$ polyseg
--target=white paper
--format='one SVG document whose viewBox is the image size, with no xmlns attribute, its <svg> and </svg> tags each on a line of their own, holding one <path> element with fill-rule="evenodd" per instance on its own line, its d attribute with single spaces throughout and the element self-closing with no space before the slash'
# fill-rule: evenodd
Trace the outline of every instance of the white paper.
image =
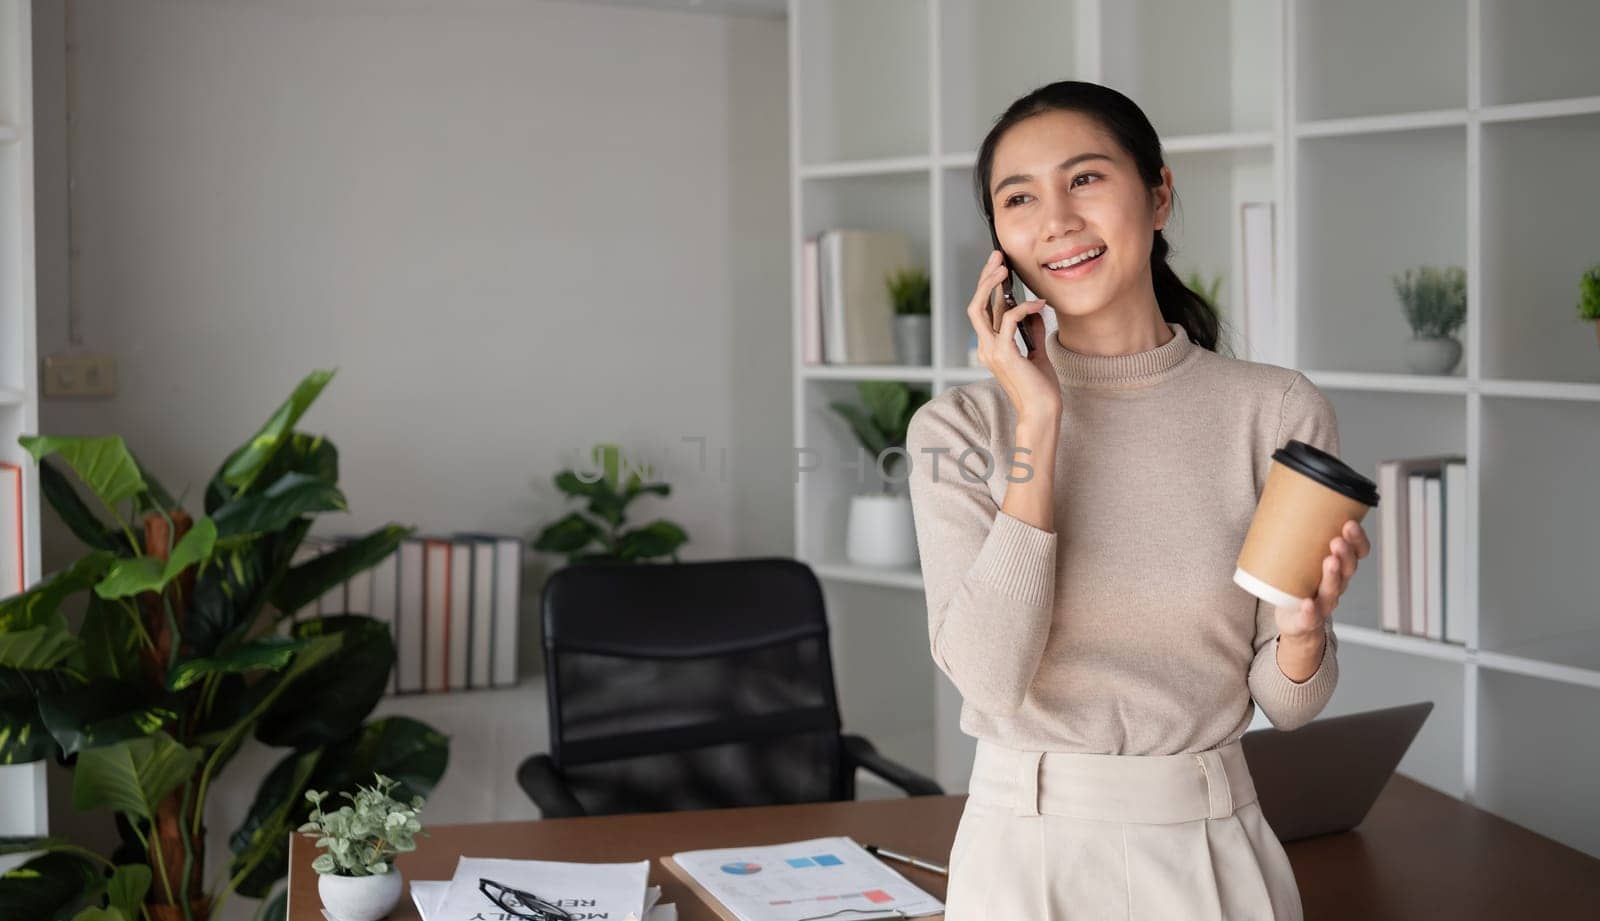
<svg viewBox="0 0 1600 921">
<path fill-rule="evenodd" d="M 480 880 L 488 879 L 505 887 L 522 890 L 562 908 L 587 921 L 637 921 L 645 912 L 649 861 L 621 863 L 582 863 L 467 857 L 459 857 L 456 870 L 444 894 L 426 921 L 470 921 L 504 913 L 480 888 Z"/>
<path fill-rule="evenodd" d="M 432 881 L 419 880 L 410 882 L 413 900 L 423 921 L 435 921 L 440 905 L 450 885 L 450 880 Z M 660 886 L 650 886 L 646 891 L 644 902 L 644 921 L 677 921 L 677 913 L 674 903 L 659 903 L 662 891 Z"/>
<path fill-rule="evenodd" d="M 849 837 L 831 837 L 774 845 L 694 851 L 674 854 L 672 859 L 742 921 L 801 921 L 825 917 L 838 921 L 933 914 L 943 911 L 943 904 L 871 855 Z"/>
</svg>

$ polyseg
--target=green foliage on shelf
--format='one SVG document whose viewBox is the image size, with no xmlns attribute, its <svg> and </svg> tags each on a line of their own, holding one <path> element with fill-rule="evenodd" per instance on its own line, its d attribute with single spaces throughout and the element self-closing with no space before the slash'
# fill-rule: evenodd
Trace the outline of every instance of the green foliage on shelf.
<svg viewBox="0 0 1600 921">
<path fill-rule="evenodd" d="M 1221 311 L 1222 307 L 1219 301 L 1220 289 L 1223 282 L 1223 277 L 1220 273 L 1213 276 L 1209 281 L 1196 270 L 1191 270 L 1184 278 L 1185 285 L 1200 295 L 1215 308 Z"/>
<path fill-rule="evenodd" d="M 927 389 L 909 387 L 899 381 L 859 381 L 857 387 L 864 407 L 840 401 L 831 401 L 829 405 L 849 423 L 860 444 L 877 464 L 880 458 L 887 477 L 895 477 L 905 458 L 903 451 L 911 416 L 932 397 Z"/>
<path fill-rule="evenodd" d="M 347 791 L 340 793 L 351 802 L 331 812 L 324 811 L 322 803 L 330 794 L 326 791 L 307 790 L 304 796 L 313 805 L 308 820 L 297 829 L 298 833 L 317 838 L 315 845 L 325 851 L 313 860 L 312 867 L 317 873 L 351 877 L 389 874 L 397 854 L 416 850 L 415 836 L 423 831 L 417 815 L 423 807 L 423 797 L 413 795 L 407 804 L 393 797 L 399 782 L 380 774 L 375 774 L 375 786 L 359 786 L 354 796 Z"/>
<path fill-rule="evenodd" d="M 908 268 L 889 275 L 886 280 L 895 314 L 900 315 L 925 315 L 931 312 L 931 286 L 928 273 L 916 268 Z"/>
<path fill-rule="evenodd" d="M 287 871 L 287 837 L 308 812 L 301 793 L 312 786 L 344 791 L 375 771 L 402 778 L 407 795 L 428 794 L 444 773 L 449 740 L 421 722 L 400 717 L 366 720 L 386 689 L 396 655 L 388 626 L 374 618 L 352 614 L 301 617 L 286 631 L 291 615 L 391 555 L 413 528 L 392 523 L 310 560 L 294 562 L 315 515 L 347 511 L 334 444 L 293 428 L 334 374 L 329 370 L 310 373 L 259 429 L 223 462 L 205 490 L 203 515 L 192 516 L 137 459 L 120 437 L 22 436 L 19 441 L 39 463 L 40 491 L 68 529 L 87 546 L 87 555 L 20 594 L 0 600 L 0 764 L 52 759 L 71 769 L 73 808 L 111 812 L 122 844 L 110 858 L 60 838 L 0 838 L 0 853 L 43 853 L 0 879 L 0 917 L 128 921 L 155 916 L 154 905 L 191 921 L 218 914 L 229 893 L 266 897 Z M 251 737 L 287 751 L 262 780 L 244 822 L 229 838 L 233 858 L 207 891 L 203 877 L 206 796 L 221 771 Z M 74 631 L 64 608 L 73 597 L 83 600 L 82 622 Z"/>
<path fill-rule="evenodd" d="M 667 497 L 672 487 L 666 482 L 645 482 L 642 477 L 654 476 L 652 465 L 634 465 L 615 444 L 595 444 L 590 453 L 598 473 L 579 474 L 569 469 L 554 475 L 554 485 L 569 497 L 586 501 L 586 513 L 574 511 L 544 527 L 533 543 L 535 551 L 566 554 L 569 564 L 587 561 L 638 562 L 667 556 L 678 563 L 678 549 L 690 540 L 683 528 L 671 520 L 659 519 L 637 528 L 625 529 L 627 506 L 645 493 Z"/>
<path fill-rule="evenodd" d="M 1589 268 L 1581 278 L 1579 283 L 1580 297 L 1577 306 L 1579 317 L 1585 320 L 1600 320 L 1600 262 Z"/>
<path fill-rule="evenodd" d="M 1422 266 L 1391 277 L 1407 323 L 1418 337 L 1438 337 L 1449 336 L 1463 324 L 1466 311 L 1466 280 L 1464 268 L 1456 266 L 1441 268 Z"/>
</svg>

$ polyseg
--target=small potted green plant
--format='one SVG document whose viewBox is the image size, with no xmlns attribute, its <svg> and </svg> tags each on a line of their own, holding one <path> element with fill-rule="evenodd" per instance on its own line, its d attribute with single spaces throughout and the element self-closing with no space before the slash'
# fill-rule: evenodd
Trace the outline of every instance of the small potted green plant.
<svg viewBox="0 0 1600 921">
<path fill-rule="evenodd" d="M 901 567 L 913 565 L 917 558 L 910 496 L 894 485 L 905 460 L 906 435 L 911 417 L 930 397 L 930 392 L 895 381 L 860 381 L 857 386 L 864 407 L 837 400 L 829 405 L 848 421 L 859 443 L 867 451 L 871 471 L 882 471 L 887 480 L 882 490 L 852 496 L 848 514 L 846 556 L 852 563 L 872 566 Z"/>
<path fill-rule="evenodd" d="M 894 337 L 897 359 L 900 365 L 931 365 L 931 287 L 928 275 L 919 268 L 907 268 L 890 274 L 886 281 L 894 311 Z"/>
<path fill-rule="evenodd" d="M 1407 322 L 1413 331 L 1413 337 L 1406 342 L 1405 354 L 1407 362 L 1414 372 L 1426 374 L 1449 374 L 1459 363 L 1463 348 L 1453 334 L 1463 323 L 1466 310 L 1466 279 L 1464 270 L 1456 266 L 1441 268 L 1422 266 L 1391 277 Z"/>
<path fill-rule="evenodd" d="M 1595 322 L 1597 343 L 1600 343 L 1600 263 L 1596 263 L 1588 269 L 1580 279 L 1580 296 L 1577 306 L 1578 314 L 1581 319 Z"/>
<path fill-rule="evenodd" d="M 415 796 L 406 804 L 391 797 L 399 782 L 376 773 L 374 787 L 358 786 L 357 794 L 342 793 L 351 803 L 329 813 L 322 808 L 328 792 L 309 790 L 304 795 L 313 806 L 308 821 L 298 828 L 299 833 L 316 837 L 316 846 L 325 850 L 311 864 L 319 875 L 318 888 L 324 906 L 335 921 L 376 921 L 393 910 L 402 892 L 402 876 L 393 863 L 398 854 L 415 850 L 415 838 L 423 829 L 417 817 L 423 806 L 423 798 Z"/>
<path fill-rule="evenodd" d="M 597 444 L 590 450 L 594 468 L 588 471 L 563 470 L 554 475 L 554 486 L 569 497 L 585 501 L 585 512 L 574 511 L 545 526 L 533 541 L 534 551 L 565 554 L 569 564 L 590 561 L 640 562 L 665 557 L 678 561 L 678 549 L 690 539 L 681 526 L 663 518 L 635 528 L 625 528 L 627 507 L 644 493 L 667 497 L 672 489 L 666 482 L 646 482 L 643 478 L 655 475 L 652 465 L 636 465 L 614 444 Z"/>
</svg>

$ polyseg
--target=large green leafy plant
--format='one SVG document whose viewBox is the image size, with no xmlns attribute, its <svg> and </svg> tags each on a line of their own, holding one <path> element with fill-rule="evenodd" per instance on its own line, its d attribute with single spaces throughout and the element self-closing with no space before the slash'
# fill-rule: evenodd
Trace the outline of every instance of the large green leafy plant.
<svg viewBox="0 0 1600 921">
<path fill-rule="evenodd" d="M 566 554 L 569 564 L 587 561 L 641 562 L 664 556 L 678 562 L 677 549 L 688 541 L 688 535 L 677 523 L 661 518 L 636 528 L 627 527 L 627 506 L 646 493 L 667 497 L 671 488 L 667 482 L 646 482 L 644 477 L 654 476 L 652 465 L 635 465 L 613 444 L 597 444 L 590 450 L 595 469 L 581 473 L 567 468 L 554 475 L 554 486 L 570 498 L 584 502 L 584 511 L 573 511 L 542 528 L 532 547 L 541 552 Z"/>
<path fill-rule="evenodd" d="M 857 388 L 863 404 L 859 406 L 842 401 L 832 401 L 829 405 L 847 421 L 861 446 L 870 456 L 870 463 L 881 468 L 887 480 L 884 492 L 894 494 L 899 470 L 908 459 L 905 450 L 910 420 L 917 410 L 932 397 L 926 389 L 910 387 L 899 381 L 859 381 Z"/>
<path fill-rule="evenodd" d="M 0 918 L 94 921 L 202 921 L 232 893 L 264 898 L 286 871 L 288 835 L 307 817 L 306 788 L 351 790 L 376 771 L 399 780 L 403 796 L 426 795 L 442 775 L 448 755 L 447 739 L 425 725 L 405 718 L 365 720 L 387 685 L 394 658 L 393 641 L 384 623 L 354 614 L 303 618 L 286 630 L 289 616 L 337 585 L 386 558 L 413 529 L 391 524 L 295 566 L 290 562 L 317 514 L 346 510 L 334 445 L 293 428 L 333 375 L 328 371 L 308 375 L 253 437 L 229 456 L 204 491 L 204 514 L 194 517 L 142 466 L 120 437 L 22 437 L 21 443 L 39 463 L 41 493 L 89 551 L 80 560 L 18 596 L 0 600 L 0 764 L 52 758 L 72 768 L 72 800 L 76 810 L 111 810 L 123 845 L 108 858 L 59 839 L 0 839 L 0 853 L 44 852 L 0 879 Z M 247 819 L 230 837 L 232 860 L 206 884 L 204 861 L 206 795 L 247 737 L 287 751 L 260 784 Z M 86 599 L 81 624 L 74 633 L 62 608 L 69 597 Z M 89 493 L 87 502 L 61 466 L 69 468 Z M 262 908 L 282 910 L 282 897 Z"/>
</svg>

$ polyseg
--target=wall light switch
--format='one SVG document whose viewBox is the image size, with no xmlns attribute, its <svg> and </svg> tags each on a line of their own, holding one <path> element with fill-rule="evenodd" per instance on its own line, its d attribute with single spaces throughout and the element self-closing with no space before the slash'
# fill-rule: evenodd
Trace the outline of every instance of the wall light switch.
<svg viewBox="0 0 1600 921">
<path fill-rule="evenodd" d="M 47 398 L 108 398 L 116 395 L 116 365 L 114 356 L 106 353 L 78 353 L 46 356 L 43 361 L 43 396 Z"/>
</svg>

